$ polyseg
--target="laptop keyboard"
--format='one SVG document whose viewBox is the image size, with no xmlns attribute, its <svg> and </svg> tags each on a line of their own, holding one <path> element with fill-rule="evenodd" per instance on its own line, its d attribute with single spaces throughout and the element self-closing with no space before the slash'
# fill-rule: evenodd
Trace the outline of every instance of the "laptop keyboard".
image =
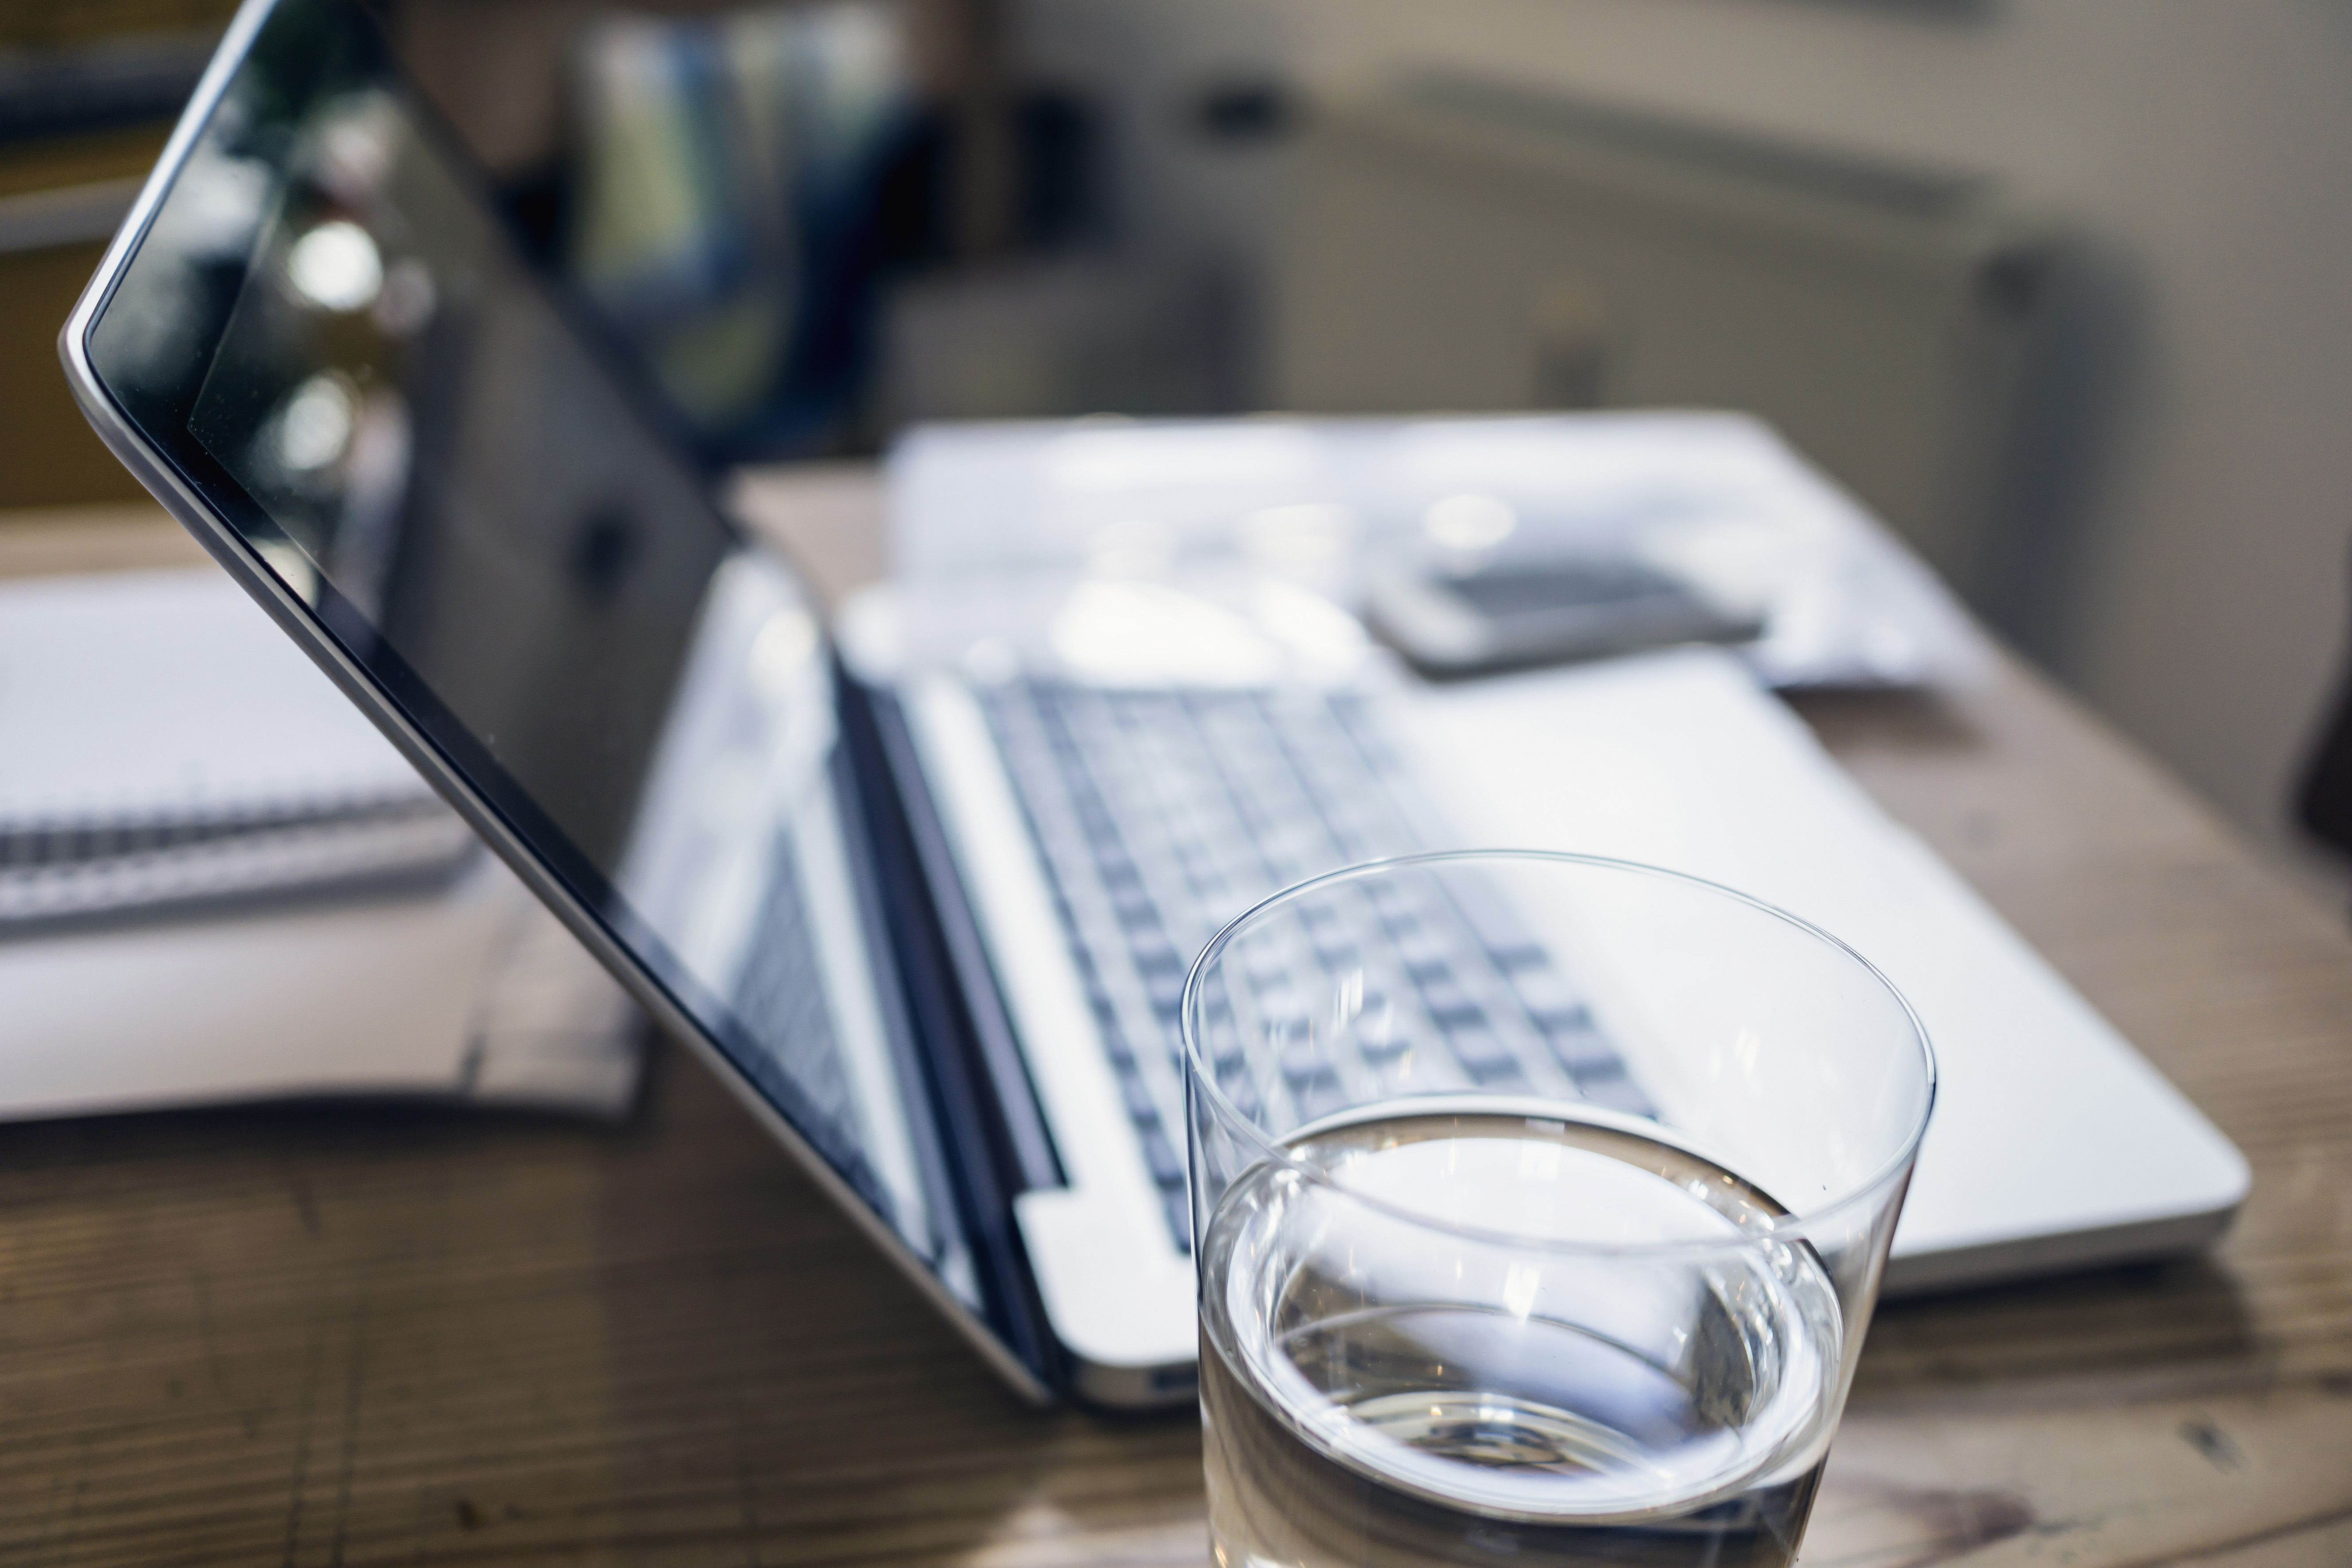
<svg viewBox="0 0 2352 1568">
<path fill-rule="evenodd" d="M 1180 998 L 1191 959 L 1224 923 L 1281 888 L 1347 865 L 1423 848 L 1404 771 L 1363 693 L 1299 689 L 1116 689 L 1031 676 L 978 687 L 976 694 L 1030 819 L 1077 969 L 1178 1246 L 1188 1247 Z M 1239 1054 L 1215 1064 L 1221 1086 L 1244 1111 L 1285 1099 L 1301 1120 L 1313 1120 L 1378 1087 L 1412 1039 L 1445 1041 L 1445 1052 L 1414 1049 L 1414 1087 L 1574 1096 L 1641 1115 L 1653 1111 L 1565 975 L 1505 906 L 1389 888 L 1370 891 L 1353 917 L 1331 910 L 1280 973 L 1244 976 L 1234 997 L 1262 1026 L 1278 1029 L 1293 1013 L 1299 966 L 1362 973 L 1368 988 L 1408 1021 L 1387 1049 L 1363 1044 L 1339 1057 L 1323 1046 L 1290 1048 L 1252 1068 Z"/>
<path fill-rule="evenodd" d="M 771 852 L 770 889 L 751 948 L 761 961 L 746 966 L 744 983 L 733 1004 L 751 1043 L 740 1063 L 771 1099 L 791 1109 L 795 1124 L 884 1219 L 896 1223 L 896 1205 L 866 1157 L 863 1121 L 837 1037 L 814 936 L 810 928 L 800 864 L 789 835 L 779 835 Z"/>
</svg>

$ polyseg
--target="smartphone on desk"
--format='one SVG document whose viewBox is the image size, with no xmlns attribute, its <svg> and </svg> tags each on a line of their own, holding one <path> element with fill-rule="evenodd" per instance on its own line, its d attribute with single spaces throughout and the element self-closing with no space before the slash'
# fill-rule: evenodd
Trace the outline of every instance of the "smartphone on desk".
<svg viewBox="0 0 2352 1568">
<path fill-rule="evenodd" d="M 1494 560 L 1459 572 L 1426 563 L 1376 567 L 1367 583 L 1367 612 L 1372 628 L 1423 673 L 1435 678 L 1457 678 L 1522 666 L 1591 658 L 1690 642 L 1728 644 L 1751 640 L 1764 629 L 1761 611 L 1731 603 L 1687 577 L 1626 553 Z"/>
</svg>

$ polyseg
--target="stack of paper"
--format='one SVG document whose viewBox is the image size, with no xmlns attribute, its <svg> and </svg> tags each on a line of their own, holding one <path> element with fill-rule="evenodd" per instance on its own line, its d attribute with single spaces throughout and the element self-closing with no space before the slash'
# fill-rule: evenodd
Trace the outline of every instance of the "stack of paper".
<svg viewBox="0 0 2352 1568">
<path fill-rule="evenodd" d="M 1132 578 L 1232 563 L 1306 585 L 1353 609 L 1360 605 L 1367 569 L 1428 548 L 1432 528 L 1468 502 L 1534 551 L 1628 551 L 1759 608 L 1765 628 L 1740 656 L 1772 686 L 1867 686 L 1967 681 L 1988 666 L 1982 637 L 1933 574 L 1860 506 L 1759 421 L 1737 414 L 1668 411 L 1524 416 L 1003 424 L 929 426 L 906 437 L 890 457 L 893 573 L 901 584 L 966 581 L 975 574 L 1074 571 Z"/>
</svg>

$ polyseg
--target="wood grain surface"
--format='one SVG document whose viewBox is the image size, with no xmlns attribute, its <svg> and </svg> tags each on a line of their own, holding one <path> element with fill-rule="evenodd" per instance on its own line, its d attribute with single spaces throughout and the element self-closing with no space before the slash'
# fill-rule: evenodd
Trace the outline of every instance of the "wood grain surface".
<svg viewBox="0 0 2352 1568">
<path fill-rule="evenodd" d="M 319 1106 L 232 1110 L 0 1128 L 0 1563 L 1202 1563 L 1197 1426 L 1025 1409 L 996 1383 L 688 1058 L 660 1060 L 644 1112 L 623 1130 L 421 1108 Z M 2126 745 L 2026 671 L 2005 666 L 1984 689 L 1950 696 L 1811 698 L 1800 710 L 1876 798 L 1940 850 L 2240 1143 L 2255 1164 L 2255 1192 L 2233 1233 L 2210 1257 L 1887 1307 L 1875 1323 L 1802 1561 L 1817 1568 L 2039 1563 L 2271 1567 L 2352 1563 L 2352 939 L 2341 911 L 2320 908 Z M 788 538 L 835 591 L 877 570 L 871 479 L 836 472 L 810 489 L 768 480 L 738 492 L 741 508 Z M 60 522 L 0 532 L 0 573 L 190 559 L 163 527 L 127 518 L 59 547 Z"/>
</svg>

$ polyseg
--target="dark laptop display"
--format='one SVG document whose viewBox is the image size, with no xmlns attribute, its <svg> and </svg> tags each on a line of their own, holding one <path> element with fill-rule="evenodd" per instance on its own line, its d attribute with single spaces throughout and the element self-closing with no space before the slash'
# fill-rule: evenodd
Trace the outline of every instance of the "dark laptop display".
<svg viewBox="0 0 2352 1568">
<path fill-rule="evenodd" d="M 664 1003 L 707 1037 L 942 1291 L 1042 1378 L 1048 1374 L 992 1183 L 950 1168 L 988 1163 L 987 1133 L 956 1072 L 915 1050 L 893 954 L 913 913 L 886 911 L 866 810 L 892 811 L 886 791 L 860 789 L 830 653 L 791 569 L 739 536 L 579 318 L 520 260 L 450 137 L 396 75 L 373 22 L 359 6 L 307 3 L 276 8 L 180 152 L 178 169 L 84 344 L 95 381 L 147 445 L 251 550 L 215 549 L 280 618 L 310 617 L 350 666 L 329 673 L 478 794 L 471 813 L 643 964 Z"/>
</svg>

